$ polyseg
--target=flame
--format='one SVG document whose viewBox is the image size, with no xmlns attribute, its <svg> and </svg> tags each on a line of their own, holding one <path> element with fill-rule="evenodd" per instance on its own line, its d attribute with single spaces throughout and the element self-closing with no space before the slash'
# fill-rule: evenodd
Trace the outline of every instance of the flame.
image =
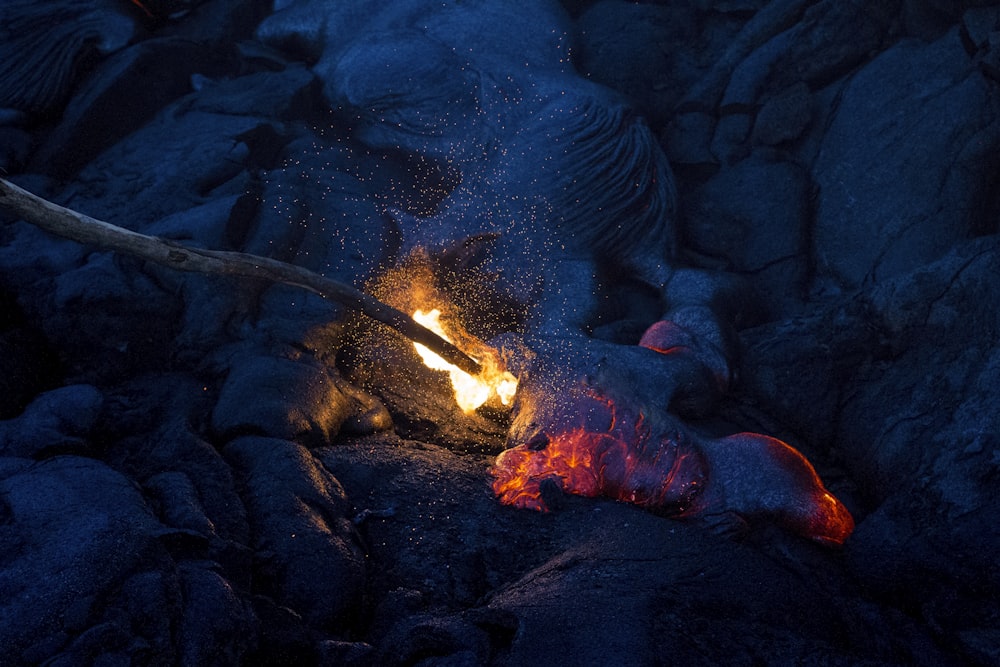
<svg viewBox="0 0 1000 667">
<path fill-rule="evenodd" d="M 473 376 L 446 361 L 428 348 L 418 343 L 413 343 L 424 364 L 435 370 L 448 372 L 454 390 L 456 401 L 464 412 L 471 413 L 495 396 L 506 406 L 512 403 L 517 387 L 517 379 L 510 373 L 502 369 L 496 352 L 489 348 L 482 350 L 482 358 L 477 360 L 483 369 L 478 376 Z M 441 312 L 438 308 L 429 311 L 417 310 L 411 315 L 415 321 L 433 331 L 449 342 L 455 342 L 446 332 L 440 320 Z"/>
</svg>

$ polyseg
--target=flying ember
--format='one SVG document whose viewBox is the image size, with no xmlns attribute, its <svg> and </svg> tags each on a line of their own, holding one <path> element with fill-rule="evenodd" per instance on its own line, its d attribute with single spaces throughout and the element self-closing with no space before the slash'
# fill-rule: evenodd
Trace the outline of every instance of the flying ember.
<svg viewBox="0 0 1000 667">
<path fill-rule="evenodd" d="M 502 369 L 496 351 L 489 348 L 471 351 L 472 356 L 481 364 L 483 371 L 477 376 L 473 376 L 444 360 L 438 355 L 419 343 L 413 343 L 424 364 L 433 369 L 448 372 L 454 390 L 456 401 L 463 412 L 470 413 L 486 403 L 491 397 L 496 396 L 503 405 L 511 405 L 517 387 L 517 379 L 510 373 Z M 416 310 L 412 316 L 415 321 L 433 331 L 450 342 L 455 342 L 446 332 L 440 320 L 441 312 L 437 308 L 429 311 Z"/>
</svg>

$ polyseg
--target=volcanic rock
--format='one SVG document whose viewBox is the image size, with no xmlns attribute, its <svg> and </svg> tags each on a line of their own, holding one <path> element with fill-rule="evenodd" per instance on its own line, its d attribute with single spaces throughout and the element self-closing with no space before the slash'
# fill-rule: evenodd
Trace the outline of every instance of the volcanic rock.
<svg viewBox="0 0 1000 667">
<path fill-rule="evenodd" d="M 91 385 L 71 385 L 52 390 L 38 396 L 17 419 L 0 422 L 0 451 L 6 456 L 29 458 L 39 457 L 46 452 L 65 451 L 83 447 L 86 439 L 96 422 L 103 403 L 103 397 L 100 391 Z"/>
<path fill-rule="evenodd" d="M 26 459 L 5 457 L 0 464 L 2 508 L 2 552 L 0 624 L 0 641 L 8 658 L 20 663 L 41 663 L 68 647 L 71 655 L 97 660 L 102 653 L 127 652 L 134 639 L 128 629 L 129 615 L 110 623 L 97 621 L 102 615 L 102 607 L 128 576 L 152 563 L 162 551 L 156 540 L 161 529 L 132 482 L 101 462 L 75 456 L 63 456 L 36 463 Z"/>
<path fill-rule="evenodd" d="M 698 74 L 698 64 L 693 61 L 693 49 L 683 49 L 695 39 L 691 29 L 693 16 L 691 9 L 682 4 L 656 5 L 603 0 L 592 4 L 576 22 L 580 50 L 576 67 L 589 78 L 624 93 L 635 106 L 653 122 L 661 122 L 669 117 L 669 111 Z"/>
<path fill-rule="evenodd" d="M 979 233 L 995 231 L 996 219 L 991 219 L 990 190 L 1000 136 L 997 89 L 984 79 L 963 48 L 956 28 L 931 44 L 906 40 L 881 54 L 849 81 L 825 138 L 814 169 L 819 192 L 814 243 L 821 270 L 843 286 L 855 287 L 912 270 L 937 258 L 954 243 Z M 955 159 L 944 165 L 938 157 L 944 151 L 953 151 Z"/>
<path fill-rule="evenodd" d="M 105 0 L 87 0 L 83 2 L 59 2 L 42 4 L 28 0 L 11 0 L 5 4 L 0 73 L 0 108 L 13 108 L 39 114 L 56 113 L 65 102 L 82 72 L 93 66 L 94 61 L 126 46 L 137 32 L 139 9 Z M 62 20 L 53 22 L 52 15 L 59 15 Z"/>
<path fill-rule="evenodd" d="M 243 361 L 231 371 L 221 391 L 219 401 L 213 413 L 213 429 L 224 437 L 253 433 L 275 437 L 327 443 L 351 414 L 350 400 L 338 388 L 336 377 L 306 360 L 299 361 L 277 357 L 261 356 Z"/>
<path fill-rule="evenodd" d="M 713 256 L 723 261 L 727 270 L 744 275 L 759 293 L 764 309 L 776 314 L 794 307 L 805 291 L 808 266 L 803 255 L 808 229 L 809 185 L 807 173 L 795 163 L 772 159 L 757 151 L 748 158 L 722 170 L 687 197 L 683 213 L 684 235 L 691 248 L 707 256 Z"/>
<path fill-rule="evenodd" d="M 365 573 L 363 550 L 348 516 L 347 501 L 340 483 L 303 447 L 292 442 L 270 438 L 246 437 L 228 443 L 224 454 L 237 471 L 254 538 L 256 587 L 300 615 L 306 623 L 319 628 L 333 629 L 351 618 L 360 600 Z"/>
<path fill-rule="evenodd" d="M 191 78 L 194 73 L 210 74 L 224 71 L 225 54 L 211 50 L 202 45 L 181 39 L 153 39 L 140 42 L 111 57 L 84 83 L 64 112 L 59 125 L 33 155 L 30 169 L 64 178 L 73 174 L 103 150 L 142 126 L 165 106 L 190 90 Z M 136 89 L 145 89 L 145 94 L 136 94 Z"/>
</svg>

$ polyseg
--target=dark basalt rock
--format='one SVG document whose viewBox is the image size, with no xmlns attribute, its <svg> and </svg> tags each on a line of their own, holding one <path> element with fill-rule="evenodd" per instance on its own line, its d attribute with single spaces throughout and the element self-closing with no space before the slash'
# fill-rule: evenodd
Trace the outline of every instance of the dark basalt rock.
<svg viewBox="0 0 1000 667">
<path fill-rule="evenodd" d="M 208 555 L 224 562 L 233 569 L 226 575 L 242 584 L 244 567 L 242 549 L 249 542 L 250 531 L 246 510 L 238 492 L 236 478 L 232 469 L 212 445 L 191 432 L 191 428 L 181 421 L 164 425 L 154 424 L 154 433 L 140 438 L 144 446 L 119 464 L 143 482 L 143 486 L 162 523 L 173 528 L 194 532 L 209 538 L 218 538 L 222 542 L 211 546 Z M 191 387 L 163 377 L 149 380 L 153 386 L 167 387 L 171 393 L 204 392 L 202 387 Z M 121 420 L 124 416 L 117 410 L 109 415 Z"/>
<path fill-rule="evenodd" d="M 180 589 L 184 603 L 177 641 L 177 657 L 179 662 L 190 664 L 238 664 L 256 648 L 260 622 L 248 601 L 237 593 L 224 575 L 212 563 L 193 561 L 182 562 L 179 569 Z"/>
<path fill-rule="evenodd" d="M 154 561 L 162 552 L 156 538 L 161 529 L 132 482 L 99 461 L 74 456 L 63 456 L 36 463 L 25 459 L 7 457 L 0 460 L 0 495 L 3 499 L 2 546 L 0 640 L 6 656 L 16 663 L 42 663 L 68 646 L 70 654 L 97 659 L 101 653 L 128 653 L 132 640 L 128 627 L 128 616 L 110 623 L 100 623 L 102 601 L 114 593 L 126 577 Z"/>
<path fill-rule="evenodd" d="M 834 579 L 837 566 L 828 562 L 826 575 L 806 582 L 790 571 L 788 559 L 817 556 L 798 553 L 769 558 L 754 549 L 641 514 L 634 514 L 619 506 L 595 507 L 587 518 L 590 525 L 572 546 L 490 596 L 488 609 L 508 613 L 518 620 L 517 631 L 509 640 L 499 664 L 565 660 L 567 650 L 586 664 L 608 664 L 627 654 L 635 665 L 654 665 L 665 659 L 696 664 L 748 664 L 750 656 L 763 661 L 791 655 L 822 655 L 826 664 L 854 665 L 861 655 L 876 653 L 889 664 L 911 660 L 931 664 L 936 659 L 947 660 L 903 619 L 887 626 L 862 603 L 848 608 L 830 603 L 824 592 Z M 922 641 L 927 654 L 910 656 L 911 644 Z M 636 618 L 656 618 L 652 623 L 636 623 Z"/>
<path fill-rule="evenodd" d="M 565 661 L 567 651 L 584 664 L 604 664 L 627 658 L 639 664 L 656 664 L 659 656 L 669 655 L 698 664 L 742 664 L 732 656 L 822 655 L 833 664 L 851 664 L 862 656 L 876 655 L 889 664 L 925 659 L 909 652 L 917 645 L 929 659 L 948 662 L 918 625 L 902 617 L 885 618 L 846 582 L 841 558 L 770 532 L 746 545 L 707 532 L 700 526 L 661 519 L 624 504 L 565 498 L 559 511 L 548 515 L 508 510 L 496 504 L 476 473 L 488 460 L 424 444 L 378 436 L 317 451 L 343 482 L 358 514 L 355 520 L 370 549 L 370 562 L 382 575 L 371 585 L 373 612 L 369 641 L 377 647 L 378 664 L 405 664 L 419 655 L 458 664 L 523 664 L 538 660 Z M 810 578 L 802 579 L 802 563 L 809 563 Z M 832 603 L 827 591 L 836 589 L 841 597 Z M 751 618 L 754 632 L 740 632 Z"/>
<path fill-rule="evenodd" d="M 819 192 L 814 246 L 823 272 L 845 286 L 855 287 L 912 270 L 937 258 L 954 243 L 985 231 L 996 231 L 995 210 L 988 205 L 1000 140 L 997 88 L 984 79 L 963 48 L 955 29 L 933 43 L 904 42 L 883 53 L 851 79 L 825 137 L 814 169 Z M 955 159 L 944 164 L 937 158 L 943 151 L 954 151 Z M 889 79 L 898 85 L 885 86 Z"/>
<path fill-rule="evenodd" d="M 171 38 L 145 40 L 112 56 L 86 80 L 65 110 L 59 124 L 33 155 L 28 169 L 66 179 L 106 148 L 146 124 L 151 117 L 172 101 L 190 91 L 192 74 L 211 76 L 225 72 L 226 53 L 186 40 Z"/>
<path fill-rule="evenodd" d="M 919 572 L 936 571 L 964 591 L 961 612 L 945 620 L 938 605 L 948 605 L 952 594 L 926 591 L 942 631 L 971 655 L 983 655 L 980 613 L 997 587 L 987 560 L 998 547 L 987 513 L 995 502 L 991 487 L 996 471 L 994 447 L 995 417 L 986 405 L 996 390 L 996 332 L 992 272 L 998 249 L 995 237 L 961 246 L 933 265 L 888 281 L 821 316 L 801 321 L 798 326 L 776 325 L 751 334 L 746 377 L 749 390 L 769 412 L 821 441 L 826 440 L 840 452 L 840 460 L 876 509 L 848 547 L 858 574 L 873 588 L 892 595 L 905 595 L 906 580 L 916 587 Z M 820 392 L 796 379 L 822 373 L 837 380 Z M 836 412 L 815 406 L 839 406 Z M 954 328 L 955 318 L 960 318 L 964 326 Z M 885 405 L 900 406 L 887 413 Z"/>
<path fill-rule="evenodd" d="M 31 0 L 10 0 L 4 4 L 2 36 L 0 46 L 0 108 L 13 108 L 36 114 L 56 113 L 66 101 L 81 73 L 93 66 L 98 59 L 122 48 L 138 33 L 139 9 L 111 0 L 87 0 L 80 2 L 35 2 Z"/>
<path fill-rule="evenodd" d="M 238 475 L 253 534 L 256 559 L 254 566 L 256 590 L 275 599 L 281 605 L 290 608 L 308 624 L 318 629 L 332 630 L 350 623 L 360 601 L 365 574 L 364 552 L 354 528 L 348 517 L 348 505 L 342 486 L 307 449 L 290 441 L 246 436 L 228 444 L 223 452 Z"/>
<path fill-rule="evenodd" d="M 21 170 L 27 161 L 33 147 L 33 138 L 28 132 L 16 127 L 0 127 L 0 167 L 4 172 L 13 173 Z"/>
<path fill-rule="evenodd" d="M 60 365 L 56 354 L 38 330 L 28 325 L 21 310 L 17 305 L 14 295 L 0 291 L 0 369 L 0 419 L 10 419 L 20 414 L 37 393 L 53 386 L 59 381 Z"/>
<path fill-rule="evenodd" d="M 695 13 L 689 3 L 634 3 L 617 0 L 605 0 L 591 4 L 576 22 L 578 49 L 574 59 L 578 70 L 589 78 L 625 94 L 632 105 L 654 124 L 661 124 L 669 119 L 677 102 L 709 64 L 700 61 L 694 43 L 699 39 L 712 38 L 695 30 Z"/>
<path fill-rule="evenodd" d="M 807 241 L 810 188 L 807 171 L 793 162 L 772 159 L 763 152 L 756 152 L 732 167 L 723 168 L 700 188 L 688 193 L 682 213 L 682 235 L 691 249 L 722 261 L 726 270 L 744 275 L 757 291 L 764 310 L 774 314 L 794 311 L 805 295 L 808 265 L 803 253 Z"/>
<path fill-rule="evenodd" d="M 752 140 L 755 145 L 778 145 L 798 139 L 809 125 L 812 119 L 813 103 L 809 87 L 801 82 L 778 92 L 765 101 L 758 112 L 754 121 Z"/>
<path fill-rule="evenodd" d="M 306 358 L 292 359 L 270 356 L 257 356 L 242 361 L 228 374 L 212 416 L 212 427 L 216 433 L 225 438 L 248 434 L 264 435 L 312 444 L 329 443 L 349 418 L 357 431 L 387 427 L 388 418 L 375 400 L 352 387 L 334 371 Z"/>
<path fill-rule="evenodd" d="M 179 529 L 192 532 L 207 537 L 215 532 L 215 527 L 207 516 L 198 496 L 198 491 L 191 479 L 184 472 L 174 471 L 156 473 L 145 482 L 144 489 L 151 496 L 151 500 L 161 508 L 160 517 L 166 525 Z"/>
<path fill-rule="evenodd" d="M 63 204 L 81 210 L 91 210 L 91 202 L 100 201 L 105 212 L 102 217 L 116 224 L 131 225 L 139 231 L 162 218 L 204 203 L 211 197 L 245 193 L 248 182 L 246 168 L 250 150 L 238 137 L 260 125 L 261 119 L 250 116 L 202 112 L 195 110 L 188 113 L 162 114 L 141 129 L 103 153 L 81 170 Z M 151 154 L 157 156 L 156 169 L 140 168 Z M 146 212 L 139 221 L 132 212 L 139 209 Z"/>
<path fill-rule="evenodd" d="M 228 48 L 250 39 L 258 24 L 272 10 L 273 0 L 168 0 L 162 3 L 169 8 L 159 12 L 160 20 L 154 20 L 152 27 L 157 35 L 177 37 L 199 43 Z M 151 5 L 143 0 L 145 6 Z"/>
<path fill-rule="evenodd" d="M 407 615 L 419 610 L 469 606 L 522 568 L 525 562 L 535 563 L 538 556 L 528 545 L 537 539 L 539 547 L 550 539 L 543 533 L 533 534 L 514 529 L 521 520 L 541 527 L 540 518 L 532 513 L 518 517 L 497 504 L 484 474 L 492 457 L 480 453 L 461 454 L 433 444 L 403 439 L 391 434 L 380 434 L 315 450 L 315 455 L 342 481 L 351 505 L 352 519 L 364 541 L 371 570 L 380 574 L 370 580 L 368 591 L 373 615 L 370 640 L 376 644 L 397 623 L 408 624 Z"/>
<path fill-rule="evenodd" d="M 278 151 L 263 178 L 259 209 L 247 222 L 251 224 L 235 247 L 244 251 L 268 255 L 293 262 L 332 278 L 361 287 L 386 265 L 397 249 L 398 233 L 386 212 L 387 207 L 404 205 L 420 195 L 427 183 L 421 182 L 416 174 L 401 167 L 389 156 L 375 154 L 342 134 L 335 127 L 316 133 L 307 131 L 295 136 Z M 426 205 L 431 208 L 439 203 L 440 197 L 424 191 L 422 196 L 433 197 Z M 384 193 L 376 198 L 370 194 L 372 189 Z M 322 321 L 333 320 L 328 310 Z"/>
<path fill-rule="evenodd" d="M 71 385 L 47 392 L 37 397 L 17 419 L 0 422 L 0 453 L 5 456 L 32 458 L 42 457 L 47 453 L 85 449 L 85 442 L 96 422 L 103 403 L 102 393 L 91 385 Z"/>
<path fill-rule="evenodd" d="M 178 301 L 162 289 L 147 275 L 129 268 L 137 265 L 109 253 L 97 253 L 92 255 L 78 268 L 55 278 L 51 284 L 35 285 L 28 294 L 42 300 L 30 305 L 45 319 L 48 337 L 80 362 L 73 370 L 92 373 L 108 382 L 123 381 L 132 374 L 142 372 L 151 367 L 165 368 L 168 364 L 169 346 L 180 309 Z M 82 318 L 88 322 L 85 326 L 80 325 Z"/>
</svg>

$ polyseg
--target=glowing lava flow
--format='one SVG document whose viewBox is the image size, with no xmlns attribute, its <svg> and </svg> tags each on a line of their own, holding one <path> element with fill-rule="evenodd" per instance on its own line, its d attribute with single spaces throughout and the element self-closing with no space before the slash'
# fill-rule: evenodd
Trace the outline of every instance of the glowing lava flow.
<svg viewBox="0 0 1000 667">
<path fill-rule="evenodd" d="M 493 489 L 502 504 L 546 512 L 551 495 L 546 489 L 589 497 L 602 496 L 634 504 L 661 515 L 680 517 L 707 517 L 710 521 L 732 516 L 749 522 L 765 518 L 826 546 L 841 546 L 854 529 L 854 521 L 846 507 L 826 490 L 811 464 L 799 452 L 778 439 L 754 433 L 740 433 L 717 439 L 693 438 L 678 431 L 652 430 L 641 413 L 635 414 L 592 392 L 575 397 L 574 412 L 581 417 L 576 425 L 536 434 L 527 442 L 500 453 L 492 467 Z M 522 411 L 531 396 L 521 396 Z"/>
<path fill-rule="evenodd" d="M 483 369 L 479 375 L 474 377 L 446 361 L 438 355 L 419 343 L 414 343 L 415 348 L 426 365 L 435 370 L 448 372 L 455 394 L 456 401 L 463 412 L 470 413 L 487 402 L 491 397 L 496 396 L 503 405 L 511 405 L 517 387 L 517 379 L 510 373 L 501 369 L 498 359 L 495 354 L 485 354 L 478 360 Z M 415 311 L 412 316 L 415 321 L 433 331 L 450 342 L 454 342 L 445 331 L 440 321 L 441 312 L 437 308 L 426 312 L 421 310 Z"/>
<path fill-rule="evenodd" d="M 635 504 L 664 515 L 682 515 L 689 510 L 704 484 L 707 469 L 703 458 L 677 433 L 667 437 L 657 437 L 651 434 L 642 415 L 617 414 L 612 403 L 591 394 L 584 399 L 583 410 L 593 412 L 606 411 L 610 428 L 604 432 L 594 432 L 582 427 L 543 437 L 534 442 L 506 450 L 499 455 L 492 470 L 494 478 L 493 488 L 502 503 L 518 507 L 543 511 L 548 510 L 542 491 L 544 481 L 552 481 L 555 487 L 565 492 L 588 497 L 603 496 Z"/>
</svg>

